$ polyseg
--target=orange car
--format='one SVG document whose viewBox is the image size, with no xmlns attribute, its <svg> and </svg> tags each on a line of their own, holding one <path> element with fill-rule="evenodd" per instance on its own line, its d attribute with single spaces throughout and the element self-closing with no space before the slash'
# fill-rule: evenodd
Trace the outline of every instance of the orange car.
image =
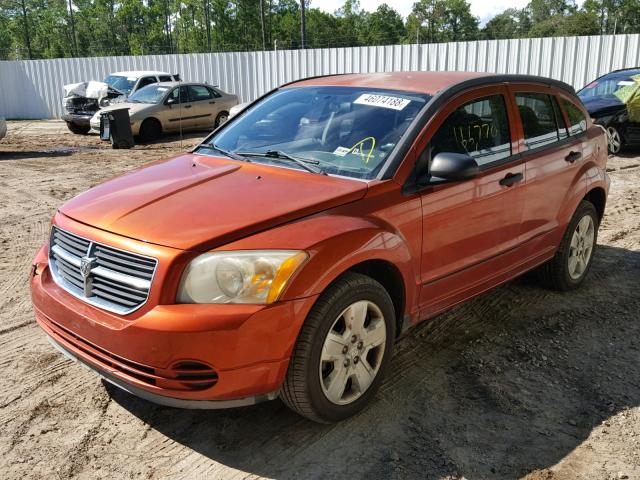
<svg viewBox="0 0 640 480">
<path fill-rule="evenodd" d="M 317 77 L 290 83 L 268 93 L 210 135 L 193 152 L 147 166 L 101 184 L 65 203 L 54 216 L 50 238 L 35 257 L 30 281 L 36 319 L 57 348 L 121 388 L 146 399 L 178 408 L 214 408 L 247 405 L 278 397 L 299 414 L 320 422 L 340 421 L 363 408 L 377 390 L 389 365 L 395 340 L 407 328 L 538 266 L 545 283 L 564 291 L 580 286 L 590 267 L 609 186 L 606 170 L 607 146 L 604 130 L 593 124 L 571 86 L 540 77 L 452 72 L 415 72 Z"/>
</svg>

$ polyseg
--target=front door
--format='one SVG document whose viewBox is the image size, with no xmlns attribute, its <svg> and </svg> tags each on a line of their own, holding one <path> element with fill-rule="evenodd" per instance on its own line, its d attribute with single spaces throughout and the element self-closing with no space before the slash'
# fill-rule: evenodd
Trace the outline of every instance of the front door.
<svg viewBox="0 0 640 480">
<path fill-rule="evenodd" d="M 185 130 L 194 127 L 193 111 L 194 109 L 189 97 L 189 93 L 186 86 L 175 87 L 164 102 L 172 101 L 170 108 L 166 108 L 163 113 L 164 118 L 163 125 L 165 129 L 173 131 Z"/>
<path fill-rule="evenodd" d="M 477 161 L 482 172 L 471 180 L 445 183 L 433 183 L 422 191 L 423 229 L 423 241 L 421 267 L 422 281 L 421 296 L 422 316 L 429 316 L 487 288 L 488 284 L 502 280 L 512 268 L 510 252 L 518 245 L 523 211 L 522 186 L 526 180 L 524 163 L 514 156 L 512 140 L 516 137 L 513 121 L 513 112 L 506 88 L 494 86 L 474 91 L 459 98 L 435 119 L 437 129 L 427 144 L 424 153 L 432 158 L 439 152 L 467 153 Z"/>
</svg>

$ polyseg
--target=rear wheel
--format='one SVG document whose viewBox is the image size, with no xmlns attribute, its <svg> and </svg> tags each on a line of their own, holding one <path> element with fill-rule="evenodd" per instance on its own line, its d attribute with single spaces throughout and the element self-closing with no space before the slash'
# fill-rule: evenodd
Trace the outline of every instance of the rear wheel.
<svg viewBox="0 0 640 480">
<path fill-rule="evenodd" d="M 215 120 L 214 127 L 215 128 L 217 128 L 223 124 L 228 120 L 229 114 L 228 112 L 224 111 L 218 114 Z"/>
<path fill-rule="evenodd" d="M 157 119 L 153 118 L 149 118 L 144 120 L 140 127 L 139 135 L 141 140 L 146 142 L 153 141 L 157 140 L 160 136 L 162 132 L 162 127 L 160 123 Z"/>
<path fill-rule="evenodd" d="M 623 148 L 623 137 L 618 128 L 614 126 L 608 126 L 607 129 L 607 133 L 608 147 L 609 153 L 613 154 L 617 154 L 621 152 Z"/>
<path fill-rule="evenodd" d="M 84 135 L 88 134 L 90 130 L 90 126 L 79 125 L 72 122 L 66 122 L 68 128 L 71 132 L 75 134 Z"/>
<path fill-rule="evenodd" d="M 577 288 L 584 280 L 591 265 L 597 241 L 598 219 L 595 207 L 589 201 L 582 201 L 573 216 L 566 231 L 560 246 L 553 259 L 542 265 L 539 271 L 542 279 L 547 285 L 558 290 L 565 291 Z"/>
<path fill-rule="evenodd" d="M 363 409 L 378 389 L 390 361 L 395 332 L 395 314 L 391 298 L 383 286 L 366 275 L 347 273 L 328 288 L 321 296 L 309 314 L 298 338 L 281 392 L 281 399 L 294 411 L 314 421 L 325 423 L 335 422 L 351 416 Z"/>
</svg>

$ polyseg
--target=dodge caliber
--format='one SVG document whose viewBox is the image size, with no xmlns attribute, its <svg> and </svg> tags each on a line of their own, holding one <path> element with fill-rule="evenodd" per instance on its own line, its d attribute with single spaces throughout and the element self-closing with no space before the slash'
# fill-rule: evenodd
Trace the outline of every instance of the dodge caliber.
<svg viewBox="0 0 640 480">
<path fill-rule="evenodd" d="M 571 86 L 539 77 L 455 72 L 320 76 L 281 86 L 251 104 L 212 133 L 192 152 L 154 163 L 97 186 L 63 204 L 53 218 L 50 235 L 33 262 L 30 281 L 36 320 L 55 347 L 122 389 L 156 403 L 181 408 L 217 408 L 249 405 L 278 397 L 299 414 L 320 422 L 336 422 L 358 412 L 373 398 L 389 367 L 395 340 L 411 326 L 534 268 L 544 283 L 559 290 L 571 290 L 582 284 L 591 266 L 610 181 L 605 172 L 607 145 L 604 131 L 593 123 Z"/>
</svg>

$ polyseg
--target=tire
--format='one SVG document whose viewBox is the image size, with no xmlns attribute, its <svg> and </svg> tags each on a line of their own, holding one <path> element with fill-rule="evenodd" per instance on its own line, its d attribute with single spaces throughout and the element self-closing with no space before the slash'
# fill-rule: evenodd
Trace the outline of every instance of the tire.
<svg viewBox="0 0 640 480">
<path fill-rule="evenodd" d="M 599 225 L 598 216 L 594 205 L 587 201 L 582 201 L 579 205 L 570 222 L 564 235 L 559 248 L 554 257 L 540 267 L 539 272 L 541 279 L 547 286 L 560 291 L 568 291 L 578 288 L 584 280 L 591 266 L 597 244 L 597 234 Z M 580 235 L 588 235 L 581 244 L 579 240 Z M 585 232 L 584 225 L 588 226 Z M 590 237 L 588 231 L 591 230 Z M 578 256 L 582 260 L 577 260 Z"/>
<path fill-rule="evenodd" d="M 396 318 L 392 301 L 387 291 L 378 282 L 364 275 L 348 272 L 327 288 L 311 310 L 302 328 L 292 354 L 280 397 L 289 408 L 301 415 L 319 423 L 333 423 L 354 415 L 365 407 L 379 388 L 390 362 L 395 335 Z M 346 318 L 352 314 L 363 320 L 363 329 L 358 328 Z"/>
<path fill-rule="evenodd" d="M 68 128 L 72 133 L 80 135 L 87 135 L 89 132 L 91 128 L 90 126 L 78 125 L 72 122 L 66 122 Z"/>
<path fill-rule="evenodd" d="M 140 139 L 145 142 L 156 141 L 161 135 L 162 131 L 162 127 L 160 123 L 157 119 L 153 118 L 148 118 L 143 121 L 140 127 L 139 134 Z"/>
<path fill-rule="evenodd" d="M 616 155 L 622 152 L 624 148 L 624 138 L 618 127 L 614 125 L 607 127 L 607 140 L 608 150 L 610 154 Z"/>
<path fill-rule="evenodd" d="M 225 111 L 223 111 L 218 114 L 215 120 L 214 127 L 215 128 L 217 128 L 223 124 L 227 121 L 229 117 L 229 113 Z"/>
</svg>

